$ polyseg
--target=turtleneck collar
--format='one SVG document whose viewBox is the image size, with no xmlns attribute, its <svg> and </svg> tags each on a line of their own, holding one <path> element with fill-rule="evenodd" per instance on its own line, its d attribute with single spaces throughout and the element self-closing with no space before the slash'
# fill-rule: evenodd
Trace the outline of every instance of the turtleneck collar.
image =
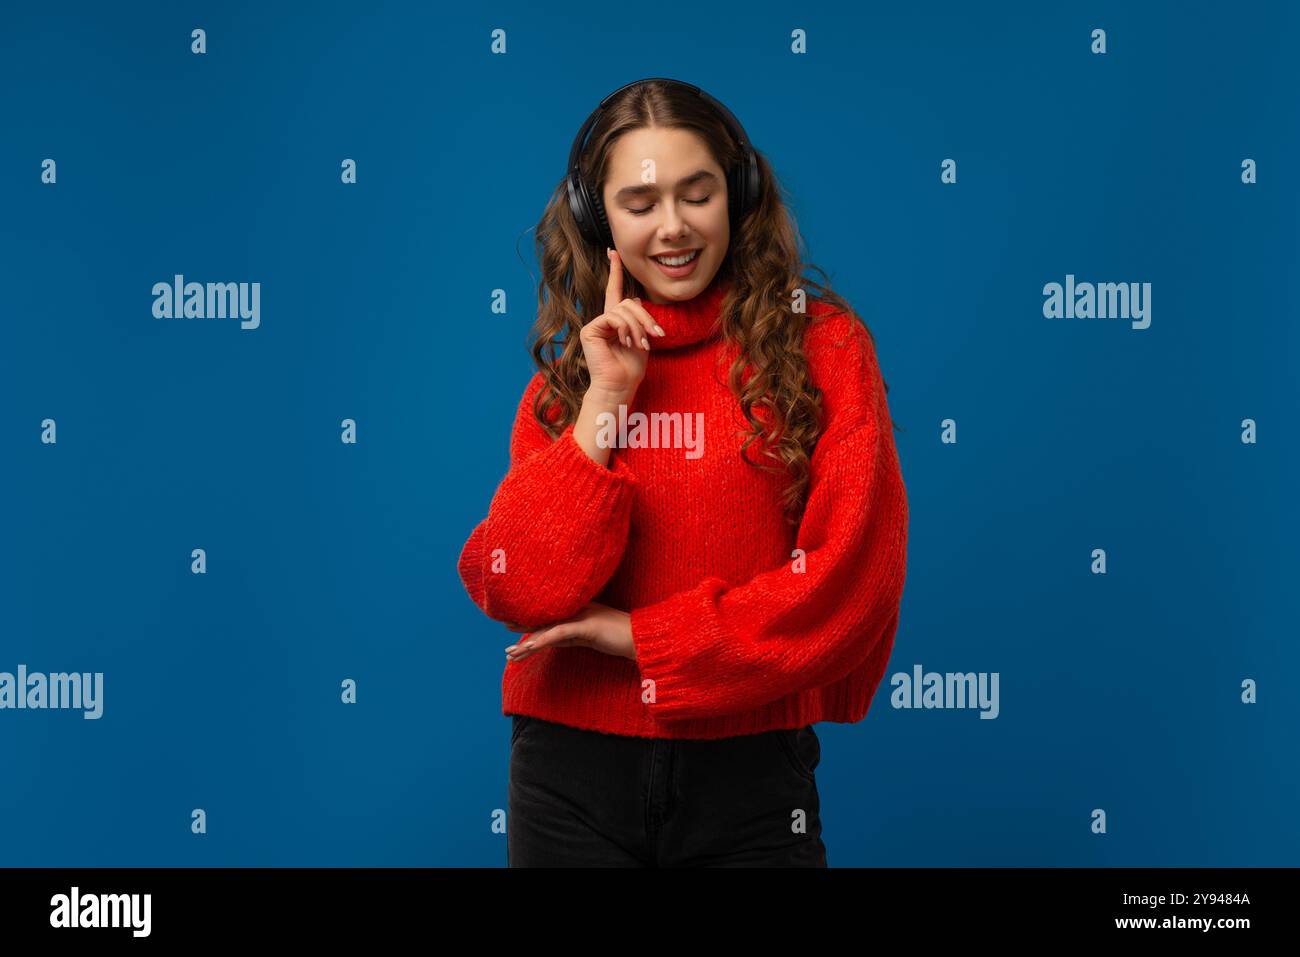
<svg viewBox="0 0 1300 957">
<path fill-rule="evenodd" d="M 723 299 L 733 284 L 733 280 L 718 273 L 708 286 L 690 300 L 657 304 L 643 297 L 641 304 L 646 311 L 665 331 L 665 336 L 650 336 L 651 351 L 678 348 L 714 338 L 721 332 L 720 309 Z"/>
</svg>

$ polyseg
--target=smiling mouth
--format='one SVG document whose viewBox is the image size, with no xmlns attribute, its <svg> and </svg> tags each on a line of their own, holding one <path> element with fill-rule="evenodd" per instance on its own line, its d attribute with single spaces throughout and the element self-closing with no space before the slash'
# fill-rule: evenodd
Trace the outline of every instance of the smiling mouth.
<svg viewBox="0 0 1300 957">
<path fill-rule="evenodd" d="M 700 249 L 693 249 L 678 253 L 670 254 L 663 254 L 655 255 L 651 257 L 662 264 L 668 266 L 679 266 L 684 265 L 694 260 L 700 254 Z"/>
</svg>

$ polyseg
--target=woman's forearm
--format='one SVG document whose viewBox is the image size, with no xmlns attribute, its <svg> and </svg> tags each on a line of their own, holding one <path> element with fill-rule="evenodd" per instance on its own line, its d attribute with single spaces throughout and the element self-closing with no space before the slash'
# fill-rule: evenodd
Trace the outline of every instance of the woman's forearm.
<svg viewBox="0 0 1300 957">
<path fill-rule="evenodd" d="M 608 466 L 610 449 L 599 447 L 597 440 L 597 433 L 599 426 L 597 419 L 601 414 L 607 412 L 617 417 L 619 406 L 630 402 L 631 396 L 593 388 L 586 391 L 574 428 L 574 439 L 592 460 L 603 466 Z"/>
</svg>

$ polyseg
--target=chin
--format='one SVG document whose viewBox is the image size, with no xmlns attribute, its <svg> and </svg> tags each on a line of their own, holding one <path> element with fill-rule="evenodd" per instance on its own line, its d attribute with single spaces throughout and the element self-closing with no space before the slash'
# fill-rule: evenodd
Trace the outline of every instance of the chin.
<svg viewBox="0 0 1300 957">
<path fill-rule="evenodd" d="M 670 287 L 656 286 L 655 290 L 661 299 L 677 302 L 683 302 L 692 299 L 703 289 L 705 285 L 698 285 L 693 282 L 688 284 L 675 285 Z"/>
</svg>

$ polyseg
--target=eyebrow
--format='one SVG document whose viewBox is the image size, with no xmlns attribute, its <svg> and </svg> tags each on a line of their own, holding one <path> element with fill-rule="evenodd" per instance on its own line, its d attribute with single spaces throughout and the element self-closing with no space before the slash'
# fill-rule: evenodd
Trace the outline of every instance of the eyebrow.
<svg viewBox="0 0 1300 957">
<path fill-rule="evenodd" d="M 635 186 L 629 186 L 618 190 L 614 197 L 614 202 L 620 202 L 631 198 L 648 194 L 658 194 L 658 187 L 653 184 L 642 184 Z M 717 182 L 718 178 L 714 173 L 706 169 L 700 169 L 678 181 L 677 187 L 681 188 L 688 187 L 698 182 L 707 181 Z"/>
</svg>

